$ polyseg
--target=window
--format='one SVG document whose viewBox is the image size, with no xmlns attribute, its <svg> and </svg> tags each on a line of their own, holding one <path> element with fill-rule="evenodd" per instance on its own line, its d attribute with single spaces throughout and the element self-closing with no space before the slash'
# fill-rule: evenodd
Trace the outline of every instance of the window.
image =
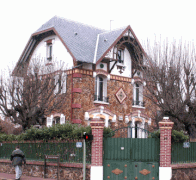
<svg viewBox="0 0 196 180">
<path fill-rule="evenodd" d="M 53 124 L 60 124 L 60 117 L 58 116 L 56 117 L 54 117 L 53 122 Z"/>
<path fill-rule="evenodd" d="M 55 94 L 59 94 L 62 93 L 60 94 L 66 93 L 66 81 L 67 77 L 66 73 L 62 73 L 61 75 L 57 74 L 59 75 L 55 75 L 54 80 L 54 85 L 55 87 L 54 92 Z"/>
<path fill-rule="evenodd" d="M 52 58 L 53 48 L 52 44 L 52 40 L 48 40 L 47 43 L 47 53 L 46 51 L 47 60 L 50 60 L 51 62 Z"/>
<path fill-rule="evenodd" d="M 128 137 L 131 138 L 146 138 L 148 137 L 148 133 L 147 128 L 148 130 L 148 124 L 146 123 L 143 124 L 142 122 L 135 122 L 130 124 L 130 128 L 128 128 Z"/>
<path fill-rule="evenodd" d="M 62 113 L 60 116 L 55 116 L 54 118 L 52 114 L 50 117 L 47 117 L 46 124 L 47 122 L 46 126 L 49 127 L 56 124 L 65 124 L 65 117 Z"/>
<path fill-rule="evenodd" d="M 98 75 L 97 77 L 96 75 L 95 86 L 95 95 L 94 99 L 95 101 L 99 101 L 108 102 L 107 93 L 107 78 L 100 75 Z"/>
<path fill-rule="evenodd" d="M 118 59 L 118 63 L 122 63 L 123 65 L 124 61 L 124 50 L 120 50 L 122 49 L 118 50 L 117 59 Z"/>
<path fill-rule="evenodd" d="M 144 107 L 143 98 L 143 85 L 140 83 L 135 83 L 134 86 L 133 102 L 133 105 L 136 106 Z"/>
</svg>

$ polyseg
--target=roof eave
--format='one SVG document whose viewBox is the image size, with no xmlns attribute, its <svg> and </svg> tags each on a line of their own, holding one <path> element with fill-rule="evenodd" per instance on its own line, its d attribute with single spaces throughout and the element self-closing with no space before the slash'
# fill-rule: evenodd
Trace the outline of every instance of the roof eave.
<svg viewBox="0 0 196 180">
<path fill-rule="evenodd" d="M 17 69 L 16 69 L 19 65 L 19 63 L 25 52 L 30 42 L 33 38 L 34 37 L 41 34 L 52 30 L 57 36 L 61 41 L 62 43 L 70 54 L 72 57 L 75 64 L 76 60 L 76 59 L 73 54 L 68 47 L 59 34 L 54 27 L 53 27 L 40 31 L 37 32 L 32 34 L 27 43 L 18 61 L 17 60 L 17 64 L 12 72 L 13 77 L 15 75 L 17 75 Z"/>
<path fill-rule="evenodd" d="M 121 39 L 127 30 L 130 30 L 135 39 L 142 51 L 142 52 L 145 56 L 146 58 L 147 56 L 147 55 L 144 50 L 135 34 L 130 25 L 128 26 L 127 27 L 121 34 L 112 44 L 105 52 L 99 59 L 96 63 L 96 65 L 102 61 L 102 60 L 107 54 L 111 49 L 111 48 L 115 46 L 117 42 Z"/>
</svg>

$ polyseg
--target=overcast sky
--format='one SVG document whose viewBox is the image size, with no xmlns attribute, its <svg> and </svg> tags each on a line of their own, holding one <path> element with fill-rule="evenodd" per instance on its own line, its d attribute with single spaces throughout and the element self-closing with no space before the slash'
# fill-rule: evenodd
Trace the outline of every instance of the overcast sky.
<svg viewBox="0 0 196 180">
<path fill-rule="evenodd" d="M 110 28 L 110 20 L 112 20 L 111 25 L 112 29 L 130 25 L 141 43 L 143 44 L 148 39 L 152 42 L 155 38 L 160 40 L 160 35 L 162 40 L 167 38 L 171 41 L 174 39 L 178 40 L 181 39 L 187 42 L 193 42 L 196 40 L 195 36 L 196 30 L 196 9 L 195 7 L 196 1 L 192 0 L 133 0 L 0 0 L 0 32 L 1 36 L 0 41 L 1 64 L 0 69 L 5 69 L 7 66 L 12 67 L 18 60 L 22 52 L 32 33 L 38 29 L 43 24 L 55 15 L 104 29 L 109 30 Z"/>
</svg>

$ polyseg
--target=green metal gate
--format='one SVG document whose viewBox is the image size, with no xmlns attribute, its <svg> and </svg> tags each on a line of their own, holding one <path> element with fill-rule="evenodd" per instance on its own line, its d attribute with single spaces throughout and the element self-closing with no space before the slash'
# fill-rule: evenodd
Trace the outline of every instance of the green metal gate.
<svg viewBox="0 0 196 180">
<path fill-rule="evenodd" d="M 125 179 L 130 180 L 159 180 L 159 163 L 160 141 L 158 138 L 149 138 L 149 133 L 145 130 L 140 128 L 140 132 L 144 130 L 147 138 L 138 138 L 126 137 L 122 138 L 115 137 L 116 132 L 113 133 L 113 137 L 108 137 L 104 138 L 104 166 L 104 180 L 112 179 L 113 180 L 121 180 Z M 124 133 L 127 134 L 129 130 L 127 128 L 120 128 L 122 133 L 124 129 Z M 131 130 L 132 132 L 132 127 Z"/>
</svg>

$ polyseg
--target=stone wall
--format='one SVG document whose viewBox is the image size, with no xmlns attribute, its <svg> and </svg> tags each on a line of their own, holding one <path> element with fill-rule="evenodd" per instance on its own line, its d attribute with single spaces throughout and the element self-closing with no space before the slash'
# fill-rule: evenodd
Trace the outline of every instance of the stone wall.
<svg viewBox="0 0 196 180">
<path fill-rule="evenodd" d="M 195 180 L 196 178 L 196 168 L 194 167 L 192 168 L 184 168 L 172 169 L 172 176 L 171 180 Z"/>
<path fill-rule="evenodd" d="M 81 180 L 83 179 L 83 175 L 82 164 L 60 163 L 60 169 L 59 167 L 60 176 L 60 180 Z M 25 167 L 23 164 L 23 175 L 31 176 L 36 177 L 44 177 L 44 164 L 43 162 L 31 161 L 27 161 L 27 165 Z M 14 174 L 15 172 L 14 168 L 9 160 L 0 160 L 0 171 L 1 173 L 5 173 Z M 51 178 L 56 179 L 57 177 L 57 170 L 56 163 L 47 163 L 46 170 L 46 178 Z M 90 180 L 90 165 L 87 165 L 86 172 L 86 180 Z"/>
<path fill-rule="evenodd" d="M 62 108 L 58 113 L 62 113 L 66 116 L 66 120 L 71 120 L 71 111 L 72 113 L 72 120 L 79 122 L 84 125 L 87 125 L 87 123 L 84 119 L 85 112 L 89 111 L 89 110 L 97 108 L 100 106 L 102 106 L 113 114 L 114 114 L 118 117 L 123 116 L 124 121 L 119 121 L 118 118 L 115 124 L 115 128 L 119 128 L 127 125 L 125 122 L 125 116 L 129 116 L 131 117 L 134 112 L 136 113 L 139 111 L 147 117 L 146 120 L 150 118 L 153 120 L 154 116 L 156 113 L 156 108 L 151 101 L 145 98 L 145 94 L 147 91 L 144 86 L 144 95 L 143 99 L 145 103 L 145 108 L 141 108 L 133 107 L 132 103 L 133 101 L 133 86 L 130 78 L 124 78 L 120 77 L 113 79 L 107 80 L 107 95 L 109 99 L 109 104 L 94 103 L 95 83 L 95 77 L 93 77 L 93 72 L 89 70 L 83 71 L 85 70 L 78 70 L 76 74 L 71 75 L 72 71 L 69 71 L 67 78 L 67 91 L 65 95 L 66 99 Z M 121 87 L 126 94 L 126 98 L 121 104 L 116 96 L 116 94 Z M 72 90 L 73 90 L 77 90 L 73 93 L 73 97 L 71 94 Z M 72 102 L 71 98 L 73 98 L 73 104 Z M 73 84 L 73 89 L 72 88 L 72 82 Z M 83 72 L 84 73 L 80 73 L 80 71 Z M 72 105 L 72 110 L 70 109 Z"/>
</svg>

